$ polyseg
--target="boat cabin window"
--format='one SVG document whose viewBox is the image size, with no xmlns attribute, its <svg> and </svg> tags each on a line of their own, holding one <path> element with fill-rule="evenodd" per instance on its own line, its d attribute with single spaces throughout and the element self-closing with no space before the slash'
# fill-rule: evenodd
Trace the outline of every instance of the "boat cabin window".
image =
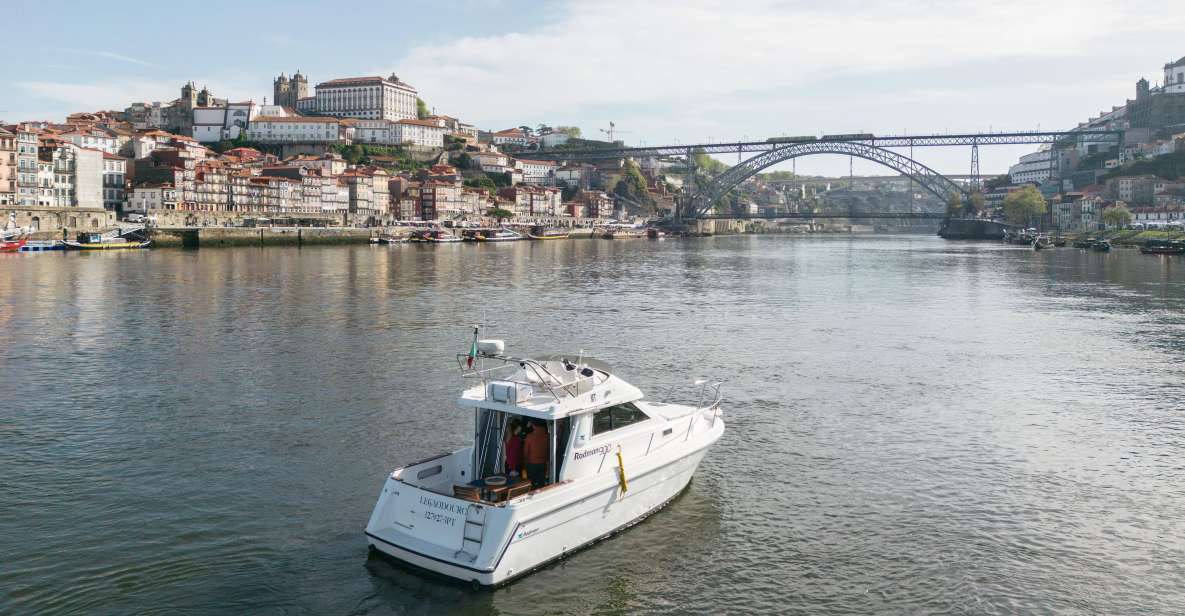
<svg viewBox="0 0 1185 616">
<path fill-rule="evenodd" d="M 647 415 L 640 410 L 632 403 L 624 403 L 599 410 L 593 416 L 593 434 L 597 435 L 631 425 L 648 419 Z"/>
</svg>

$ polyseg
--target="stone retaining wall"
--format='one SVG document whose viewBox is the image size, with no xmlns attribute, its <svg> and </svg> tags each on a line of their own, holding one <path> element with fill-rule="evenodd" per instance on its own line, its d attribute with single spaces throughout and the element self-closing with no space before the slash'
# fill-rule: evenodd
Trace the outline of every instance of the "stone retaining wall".
<svg viewBox="0 0 1185 616">
<path fill-rule="evenodd" d="M 7 225 L 11 219 L 17 227 L 35 229 L 32 239 L 62 239 L 64 229 L 71 240 L 78 232 L 89 231 L 100 231 L 116 226 L 115 212 L 101 209 L 11 206 L 0 206 L 0 227 Z"/>
</svg>

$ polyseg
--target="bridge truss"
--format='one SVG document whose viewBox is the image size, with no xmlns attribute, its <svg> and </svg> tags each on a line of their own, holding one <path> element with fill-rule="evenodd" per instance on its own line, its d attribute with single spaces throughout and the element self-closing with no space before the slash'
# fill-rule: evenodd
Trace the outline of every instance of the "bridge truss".
<svg viewBox="0 0 1185 616">
<path fill-rule="evenodd" d="M 705 191 L 692 199 L 689 207 L 683 213 L 683 217 L 698 218 L 708 215 L 717 201 L 742 182 L 770 166 L 795 158 L 808 155 L 831 154 L 853 156 L 881 164 L 911 178 L 922 188 L 939 198 L 945 204 L 953 195 L 963 199 L 967 192 L 957 184 L 930 168 L 908 157 L 886 149 L 859 142 L 830 142 L 811 142 L 786 145 L 756 155 L 734 166 L 715 178 Z"/>
<path fill-rule="evenodd" d="M 714 154 L 731 154 L 758 153 L 715 178 L 704 192 L 686 196 L 678 211 L 681 217 L 701 218 L 709 216 L 715 202 L 746 179 L 774 164 L 806 155 L 835 154 L 857 157 L 885 165 L 916 181 L 919 186 L 945 203 L 954 195 L 965 198 L 968 191 L 943 175 L 907 156 L 893 152 L 892 148 L 936 147 L 968 146 L 972 148 L 972 183 L 978 180 L 978 147 L 982 145 L 1050 145 L 1056 148 L 1073 147 L 1080 144 L 1119 145 L 1123 139 L 1122 131 L 1098 130 L 1046 131 L 878 136 L 864 134 L 809 137 L 774 138 L 764 141 L 755 141 L 638 147 L 614 147 L 540 151 L 527 153 L 532 159 L 577 162 L 620 158 L 687 157 L 690 185 L 694 191 L 692 156 L 699 153 Z"/>
</svg>

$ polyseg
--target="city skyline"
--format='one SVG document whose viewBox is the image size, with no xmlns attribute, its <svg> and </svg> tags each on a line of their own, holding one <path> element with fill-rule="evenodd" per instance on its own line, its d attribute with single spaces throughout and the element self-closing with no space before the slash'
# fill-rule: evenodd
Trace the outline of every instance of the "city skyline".
<svg viewBox="0 0 1185 616">
<path fill-rule="evenodd" d="M 576 125 L 592 138 L 615 121 L 621 138 L 630 144 L 721 141 L 831 132 L 915 133 L 1068 128 L 1131 97 L 1138 77 L 1158 82 L 1160 63 L 1184 54 L 1179 37 L 1185 16 L 1167 11 L 1168 3 L 1047 3 L 1040 5 L 954 3 L 940 7 L 877 4 L 854 15 L 846 3 L 815 9 L 800 3 L 758 2 L 739 8 L 712 2 L 646 5 L 474 1 L 445 5 L 371 6 L 368 17 L 340 24 L 351 36 L 320 33 L 312 26 L 324 19 L 324 8 L 306 3 L 259 3 L 246 7 L 219 5 L 197 15 L 169 6 L 149 5 L 163 28 L 147 28 L 85 4 L 71 5 L 77 19 L 51 26 L 31 8 L 16 8 L 18 22 L 32 24 L 13 37 L 20 48 L 30 49 L 35 60 L 0 68 L 9 87 L 0 106 L 2 120 L 61 119 L 71 112 L 123 107 L 135 101 L 172 100 L 181 84 L 191 80 L 230 100 L 270 100 L 273 77 L 300 70 L 314 83 L 339 77 L 395 73 L 416 87 L 429 106 L 491 131 L 524 124 Z M 966 151 L 927 151 L 924 161 L 947 173 L 966 172 Z M 1028 148 L 1001 148 L 981 151 L 983 172 L 1001 172 Z M 800 171 L 845 175 L 848 161 L 834 156 L 800 161 Z M 888 173 L 872 164 L 860 162 L 856 173 Z"/>
</svg>

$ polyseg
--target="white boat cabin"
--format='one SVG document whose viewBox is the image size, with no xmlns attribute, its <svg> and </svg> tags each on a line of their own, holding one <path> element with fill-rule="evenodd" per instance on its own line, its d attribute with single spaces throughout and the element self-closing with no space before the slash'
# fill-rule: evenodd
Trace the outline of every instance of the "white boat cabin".
<svg viewBox="0 0 1185 616">
<path fill-rule="evenodd" d="M 426 491 L 498 505 L 533 491 L 529 481 L 508 477 L 505 451 L 510 424 L 515 418 L 524 423 L 542 422 L 549 445 L 544 489 L 618 468 L 615 455 L 619 450 L 635 460 L 677 439 L 676 430 L 667 424 L 684 416 L 690 421 L 696 407 L 642 401 L 643 392 L 612 374 L 610 367 L 601 362 L 577 356 L 554 356 L 532 359 L 504 356 L 499 342 L 483 341 L 484 351 L 476 355 L 473 366 L 467 368 L 468 356 L 457 356 L 466 376 L 478 380 L 479 384 L 464 391 L 458 405 L 474 410 L 473 445 L 396 470 L 391 478 Z"/>
</svg>

